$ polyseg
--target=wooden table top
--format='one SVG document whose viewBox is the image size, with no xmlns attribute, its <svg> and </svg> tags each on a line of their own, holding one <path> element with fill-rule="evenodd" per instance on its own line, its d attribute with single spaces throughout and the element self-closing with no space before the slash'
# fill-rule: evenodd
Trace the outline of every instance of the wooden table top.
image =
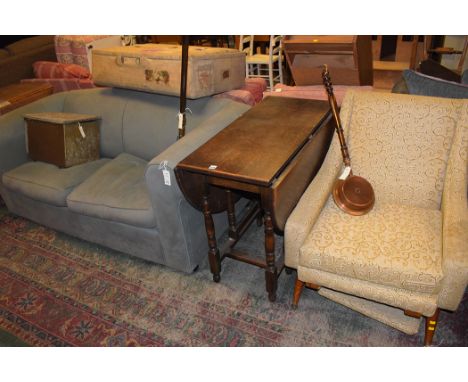
<svg viewBox="0 0 468 382">
<path fill-rule="evenodd" d="M 266 98 L 260 103 L 249 110 L 178 164 L 179 169 L 225 178 L 262 186 L 269 186 L 275 178 L 303 146 L 316 128 L 326 116 L 330 108 L 328 102 L 304 99 L 271 96 Z"/>
</svg>

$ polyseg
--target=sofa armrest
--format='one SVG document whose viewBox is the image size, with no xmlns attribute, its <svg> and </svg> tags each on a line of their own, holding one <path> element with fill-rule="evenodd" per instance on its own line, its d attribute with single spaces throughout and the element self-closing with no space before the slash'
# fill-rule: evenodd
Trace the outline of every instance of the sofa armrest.
<svg viewBox="0 0 468 382">
<path fill-rule="evenodd" d="M 439 307 L 450 310 L 456 310 L 462 298 L 468 282 L 468 203 L 467 199 L 468 171 L 468 125 L 468 107 L 465 103 L 459 120 L 455 137 L 449 159 L 442 198 L 442 204 L 441 208 L 443 217 L 442 242 L 443 257 L 442 262 L 444 277 L 438 303 Z"/>
<path fill-rule="evenodd" d="M 62 111 L 64 96 L 63 94 L 56 94 L 38 100 L 0 116 L 0 180 L 3 173 L 10 170 L 27 161 L 28 157 L 26 150 L 25 137 L 25 126 L 24 115 L 30 113 L 43 112 Z"/>
<path fill-rule="evenodd" d="M 201 219 L 201 225 L 204 230 L 202 214 L 187 203 L 177 183 L 174 170 L 179 162 L 250 108 L 249 106 L 234 102 L 227 102 L 225 107 L 202 122 L 183 138 L 177 141 L 168 148 L 151 160 L 147 167 L 145 176 L 155 214 L 156 221 L 165 253 L 165 258 L 168 265 L 181 270 L 180 264 L 186 263 L 185 271 L 190 272 L 198 265 L 192 262 L 196 256 L 195 252 L 207 241 L 199 224 L 193 224 Z M 160 165 L 165 162 L 170 175 L 170 185 L 165 184 L 163 175 Z M 190 226 L 185 222 L 191 222 Z"/>
</svg>

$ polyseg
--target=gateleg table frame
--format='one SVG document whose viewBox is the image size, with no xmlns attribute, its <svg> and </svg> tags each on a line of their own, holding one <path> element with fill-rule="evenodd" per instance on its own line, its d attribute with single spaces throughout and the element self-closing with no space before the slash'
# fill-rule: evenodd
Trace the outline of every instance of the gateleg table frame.
<svg viewBox="0 0 468 382">
<path fill-rule="evenodd" d="M 267 97 L 193 152 L 177 165 L 175 171 L 178 183 L 184 195 L 192 206 L 203 212 L 209 250 L 208 254 L 210 267 L 215 283 L 221 280 L 221 261 L 226 257 L 245 262 L 265 269 L 266 290 L 270 301 L 275 301 L 278 278 L 284 266 L 284 256 L 282 250 L 275 256 L 275 233 L 282 234 L 288 217 L 312 179 L 318 172 L 328 150 L 334 130 L 329 103 L 324 101 L 279 97 Z M 235 245 L 255 219 L 264 225 L 264 239 L 265 259 L 258 259 L 236 249 Z M 227 242 L 218 247 L 212 214 L 226 211 L 229 225 L 229 234 Z M 241 196 L 247 197 L 250 201 L 242 216 L 236 217 L 234 205 Z"/>
</svg>

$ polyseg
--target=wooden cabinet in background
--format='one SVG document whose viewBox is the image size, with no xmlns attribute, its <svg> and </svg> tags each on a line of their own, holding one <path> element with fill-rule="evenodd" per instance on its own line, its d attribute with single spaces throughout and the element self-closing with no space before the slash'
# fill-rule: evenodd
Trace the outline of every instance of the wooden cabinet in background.
<svg viewBox="0 0 468 382">
<path fill-rule="evenodd" d="M 343 35 L 291 35 L 285 37 L 283 41 L 284 50 L 294 81 L 296 85 L 312 85 L 323 84 L 321 75 L 324 63 L 328 65 L 333 84 L 340 85 L 373 85 L 372 51 L 371 36 Z"/>
</svg>

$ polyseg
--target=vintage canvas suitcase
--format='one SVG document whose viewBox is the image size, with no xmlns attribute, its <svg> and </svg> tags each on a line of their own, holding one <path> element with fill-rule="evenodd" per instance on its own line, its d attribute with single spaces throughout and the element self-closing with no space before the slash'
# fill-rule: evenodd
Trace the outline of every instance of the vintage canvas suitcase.
<svg viewBox="0 0 468 382">
<path fill-rule="evenodd" d="M 285 37 L 283 41 L 286 58 L 296 85 L 321 85 L 323 65 L 327 64 L 332 77 L 333 85 L 347 85 L 356 86 L 373 85 L 373 70 L 371 36 L 357 35 L 338 35 L 332 36 L 328 35 L 292 35 Z"/>
<path fill-rule="evenodd" d="M 25 115 L 26 127 L 27 130 L 26 135 L 28 152 L 31 159 L 37 161 L 41 161 L 54 164 L 60 167 L 69 167 L 90 161 L 99 159 L 99 117 L 93 115 L 66 113 L 37 113 Z"/>
<path fill-rule="evenodd" d="M 93 50 L 93 78 L 95 83 L 99 85 L 120 87 L 170 95 L 179 95 L 180 91 L 181 65 L 181 55 L 182 49 L 180 45 L 158 44 L 142 44 L 140 45 L 126 46 Z M 187 97 L 193 99 L 208 96 L 241 87 L 245 80 L 245 54 L 235 49 L 194 46 L 189 46 L 189 54 L 187 80 Z"/>
</svg>

